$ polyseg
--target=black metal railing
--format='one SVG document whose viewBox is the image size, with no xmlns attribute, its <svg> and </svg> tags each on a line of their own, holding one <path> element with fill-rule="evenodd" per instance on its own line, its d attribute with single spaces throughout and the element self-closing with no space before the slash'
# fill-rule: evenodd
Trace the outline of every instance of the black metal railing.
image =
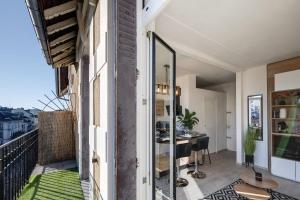
<svg viewBox="0 0 300 200">
<path fill-rule="evenodd" d="M 38 156 L 38 129 L 36 129 L 10 141 L 0 146 L 0 200 L 12 200 L 17 199 L 21 192 L 23 188 L 28 182 L 30 176 L 37 162 Z"/>
</svg>

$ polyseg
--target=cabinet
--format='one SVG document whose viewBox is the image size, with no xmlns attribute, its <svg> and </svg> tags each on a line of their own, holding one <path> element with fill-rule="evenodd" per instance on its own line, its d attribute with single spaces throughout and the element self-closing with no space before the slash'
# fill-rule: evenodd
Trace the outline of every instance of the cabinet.
<svg viewBox="0 0 300 200">
<path fill-rule="evenodd" d="M 300 182 L 300 162 L 296 162 L 296 181 L 299 182 Z"/>
<path fill-rule="evenodd" d="M 300 182 L 300 89 L 296 89 L 292 90 L 288 90 L 278 91 L 272 93 L 272 101 L 271 136 L 272 153 L 271 156 L 271 171 L 274 175 Z"/>
<path fill-rule="evenodd" d="M 277 176 L 292 180 L 295 180 L 295 177 L 296 165 L 295 161 L 285 159 L 274 157 L 272 157 L 271 160 L 272 163 L 271 168 L 272 174 L 276 175 Z"/>
<path fill-rule="evenodd" d="M 296 90 L 288 90 L 273 92 L 272 95 L 272 128 L 271 136 L 272 140 L 272 156 L 296 161 L 300 161 L 300 90 L 298 89 Z"/>
</svg>

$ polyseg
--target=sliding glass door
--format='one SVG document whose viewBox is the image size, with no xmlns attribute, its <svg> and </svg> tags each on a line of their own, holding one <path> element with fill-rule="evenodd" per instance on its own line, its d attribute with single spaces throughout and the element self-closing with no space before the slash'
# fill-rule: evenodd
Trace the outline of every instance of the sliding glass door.
<svg viewBox="0 0 300 200">
<path fill-rule="evenodd" d="M 152 166 L 152 181 L 153 199 L 161 200 L 170 199 L 176 199 L 176 176 L 175 172 L 176 167 L 175 148 L 176 139 L 175 132 L 176 121 L 175 108 L 176 103 L 175 102 L 176 82 L 175 78 L 176 54 L 174 50 L 155 33 L 151 32 L 150 35 L 150 56 L 152 79 L 152 87 L 151 92 L 152 100 L 151 104 L 152 122 L 152 156 L 151 160 Z"/>
</svg>

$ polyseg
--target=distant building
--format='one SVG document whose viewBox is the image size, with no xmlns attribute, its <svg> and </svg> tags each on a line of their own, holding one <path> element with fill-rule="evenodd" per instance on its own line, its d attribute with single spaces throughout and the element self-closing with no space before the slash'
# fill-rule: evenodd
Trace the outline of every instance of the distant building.
<svg viewBox="0 0 300 200">
<path fill-rule="evenodd" d="M 37 115 L 38 111 L 36 110 L 26 110 L 23 108 L 19 108 L 15 109 L 4 107 L 0 107 L 0 145 L 5 143 L 13 139 L 14 138 L 19 136 L 37 127 L 38 120 L 37 119 Z"/>
<path fill-rule="evenodd" d="M 17 114 L 22 115 L 26 117 L 32 122 L 31 126 L 34 126 L 31 128 L 33 128 L 37 127 L 38 119 L 37 115 L 40 110 L 36 109 L 26 109 L 26 110 L 23 108 L 17 108 L 15 109 L 14 109 L 10 112 Z"/>
</svg>

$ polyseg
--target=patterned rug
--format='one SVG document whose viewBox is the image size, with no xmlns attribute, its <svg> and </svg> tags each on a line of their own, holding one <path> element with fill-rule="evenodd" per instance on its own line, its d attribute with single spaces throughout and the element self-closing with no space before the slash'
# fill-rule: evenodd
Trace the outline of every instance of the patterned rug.
<svg viewBox="0 0 300 200">
<path fill-rule="evenodd" d="M 243 183 L 244 182 L 240 179 L 231 184 L 206 197 L 205 196 L 205 200 L 248 200 L 248 199 L 241 196 L 236 193 L 233 188 L 234 185 L 239 183 Z M 271 200 L 299 200 L 297 199 L 284 194 L 271 190 L 270 192 L 271 194 Z"/>
</svg>

